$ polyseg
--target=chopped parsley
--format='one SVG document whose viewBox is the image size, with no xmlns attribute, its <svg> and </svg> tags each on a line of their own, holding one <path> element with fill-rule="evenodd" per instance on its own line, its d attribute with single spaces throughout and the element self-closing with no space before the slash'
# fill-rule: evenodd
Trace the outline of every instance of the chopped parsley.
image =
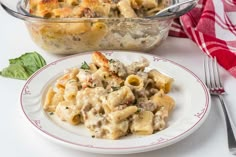
<svg viewBox="0 0 236 157">
<path fill-rule="evenodd" d="M 81 66 L 80 68 L 85 70 L 89 70 L 90 68 L 88 64 L 84 61 Z"/>
<path fill-rule="evenodd" d="M 66 106 L 65 109 L 69 109 L 70 108 Z"/>
<path fill-rule="evenodd" d="M 112 87 L 113 91 L 119 90 L 120 88 L 121 87 L 116 87 L 112 86 L 111 89 Z"/>
<path fill-rule="evenodd" d="M 51 112 L 48 114 L 52 115 L 55 113 Z"/>
<path fill-rule="evenodd" d="M 67 83 L 72 83 L 77 81 L 74 79 L 69 79 Z"/>
<path fill-rule="evenodd" d="M 136 113 L 140 113 L 141 112 L 141 108 L 138 108 L 136 112 Z"/>
<path fill-rule="evenodd" d="M 113 59 L 109 59 L 109 63 L 114 63 L 116 61 Z"/>
</svg>

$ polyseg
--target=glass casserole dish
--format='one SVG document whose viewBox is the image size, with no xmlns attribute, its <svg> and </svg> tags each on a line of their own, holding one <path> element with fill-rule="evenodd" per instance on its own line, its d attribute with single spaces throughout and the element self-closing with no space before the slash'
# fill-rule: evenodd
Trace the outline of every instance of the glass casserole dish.
<svg viewBox="0 0 236 157">
<path fill-rule="evenodd" d="M 144 17 L 126 18 L 101 17 L 89 18 L 88 17 L 82 18 L 71 17 L 61 18 L 51 18 L 35 16 L 29 13 L 30 12 L 29 5 L 29 0 L 10 0 L 12 1 L 3 0 L 0 5 L 11 15 L 20 19 L 24 20 L 32 39 L 36 44 L 47 52 L 57 54 L 72 54 L 86 51 L 101 50 L 121 50 L 144 51 L 148 51 L 157 46 L 167 37 L 173 18 L 148 18 Z M 161 0 L 162 6 L 167 7 L 177 2 L 173 0 Z M 49 16 L 46 13 L 45 16 Z"/>
</svg>

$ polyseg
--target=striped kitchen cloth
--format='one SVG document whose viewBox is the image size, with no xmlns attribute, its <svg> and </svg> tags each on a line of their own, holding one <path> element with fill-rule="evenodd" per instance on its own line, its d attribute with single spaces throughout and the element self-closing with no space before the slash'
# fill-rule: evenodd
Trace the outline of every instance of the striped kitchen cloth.
<svg viewBox="0 0 236 157">
<path fill-rule="evenodd" d="M 236 78 L 236 0 L 199 0 L 199 1 L 196 7 L 186 14 L 177 19 L 175 19 L 172 25 L 171 29 L 169 33 L 170 36 L 175 36 L 180 37 L 189 38 L 195 42 L 203 52 L 207 53 L 208 55 L 215 56 L 220 65 L 230 72 Z"/>
</svg>

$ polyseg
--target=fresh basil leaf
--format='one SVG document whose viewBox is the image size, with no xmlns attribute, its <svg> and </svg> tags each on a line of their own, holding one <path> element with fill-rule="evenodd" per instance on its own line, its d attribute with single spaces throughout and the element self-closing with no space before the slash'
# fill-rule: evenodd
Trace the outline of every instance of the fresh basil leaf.
<svg viewBox="0 0 236 157">
<path fill-rule="evenodd" d="M 30 76 L 26 71 L 24 67 L 20 64 L 10 64 L 10 65 L 2 70 L 0 75 L 3 75 L 1 76 L 12 78 L 25 80 Z"/>
<path fill-rule="evenodd" d="M 46 65 L 46 62 L 43 57 L 36 52 L 28 52 L 24 54 L 17 58 L 11 59 L 9 61 L 9 66 L 3 69 L 0 73 L 1 76 L 17 79 L 20 79 L 25 80 L 31 76 L 32 74 L 45 65 Z"/>
<path fill-rule="evenodd" d="M 14 59 L 11 59 L 9 60 L 10 64 L 22 64 L 25 69 L 29 75 L 31 75 L 36 71 L 45 65 L 46 65 L 46 62 L 41 55 L 40 55 L 36 52 L 30 52 L 26 53 L 19 57 Z"/>
</svg>

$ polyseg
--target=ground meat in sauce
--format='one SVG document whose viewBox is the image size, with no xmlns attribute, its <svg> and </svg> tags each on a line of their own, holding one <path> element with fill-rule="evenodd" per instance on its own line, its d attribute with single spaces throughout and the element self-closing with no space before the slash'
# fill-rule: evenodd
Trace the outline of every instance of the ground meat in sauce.
<svg viewBox="0 0 236 157">
<path fill-rule="evenodd" d="M 135 62 L 134 62 L 131 64 L 127 66 L 127 73 L 130 74 L 135 74 L 140 71 L 143 71 L 145 67 L 149 66 L 149 61 L 147 59 L 143 58 L 142 59 L 142 60 Z"/>
<path fill-rule="evenodd" d="M 83 12 L 82 10 L 82 15 L 83 17 L 92 18 L 96 16 L 95 12 L 94 12 L 89 8 L 84 8 Z"/>
<path fill-rule="evenodd" d="M 144 110 L 153 112 L 154 111 L 158 108 L 157 107 L 152 101 L 148 100 L 148 101 L 138 103 L 137 106 L 144 109 Z"/>
<path fill-rule="evenodd" d="M 154 117 L 154 124 L 153 122 L 154 126 L 154 130 L 158 131 L 163 130 L 166 126 L 166 124 L 164 118 L 162 116 L 162 112 L 161 111 L 157 111 Z"/>
<path fill-rule="evenodd" d="M 112 73 L 113 72 L 119 76 L 119 77 L 124 78 L 127 76 L 127 71 L 125 65 L 121 62 L 117 60 L 113 60 L 109 62 L 109 69 Z"/>
</svg>

